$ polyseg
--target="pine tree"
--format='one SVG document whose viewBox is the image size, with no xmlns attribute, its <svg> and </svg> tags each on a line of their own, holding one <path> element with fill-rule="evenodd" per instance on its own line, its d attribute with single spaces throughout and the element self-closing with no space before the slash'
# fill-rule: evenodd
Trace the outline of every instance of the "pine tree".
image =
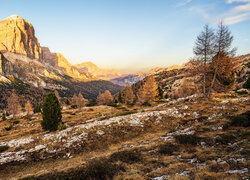
<svg viewBox="0 0 250 180">
<path fill-rule="evenodd" d="M 158 96 L 161 100 L 163 97 L 163 91 L 161 87 L 159 85 L 158 88 Z"/>
<path fill-rule="evenodd" d="M 139 89 L 137 97 L 138 97 L 138 101 L 140 104 L 149 103 L 149 104 L 155 101 L 158 95 L 158 86 L 155 80 L 153 75 L 147 77 L 145 82 Z"/>
<path fill-rule="evenodd" d="M 59 102 L 57 98 L 54 93 L 50 92 L 51 93 L 48 93 L 44 100 L 42 110 L 42 117 L 43 119 L 41 123 L 42 127 L 44 130 L 55 131 L 58 129 L 58 126 L 61 121 L 62 118 L 61 109 Z"/>
<path fill-rule="evenodd" d="M 27 115 L 30 115 L 32 112 L 33 108 L 30 102 L 31 101 L 27 101 L 27 103 L 25 105 L 25 110 L 27 113 Z"/>
<path fill-rule="evenodd" d="M 72 104 L 71 102 L 72 105 L 77 105 L 78 99 L 78 98 L 74 92 L 73 98 L 72 96 L 71 100 Z"/>
<path fill-rule="evenodd" d="M 105 98 L 104 93 L 100 93 L 97 97 L 97 101 L 98 105 L 102 105 L 105 104 Z"/>
<path fill-rule="evenodd" d="M 69 99 L 67 97 L 65 104 L 66 102 L 66 105 L 70 105 Z"/>
<path fill-rule="evenodd" d="M 60 104 L 61 102 L 61 98 L 58 91 L 56 90 L 55 89 L 54 93 L 56 96 L 59 102 Z"/>
</svg>

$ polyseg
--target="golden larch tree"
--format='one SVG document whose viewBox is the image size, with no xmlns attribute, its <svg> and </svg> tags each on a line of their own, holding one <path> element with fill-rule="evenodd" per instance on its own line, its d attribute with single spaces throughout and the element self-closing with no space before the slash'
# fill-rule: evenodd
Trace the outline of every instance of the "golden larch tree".
<svg viewBox="0 0 250 180">
<path fill-rule="evenodd" d="M 16 93 L 12 92 L 11 96 L 7 99 L 7 109 L 10 114 L 13 114 L 13 118 L 16 114 L 18 114 L 22 112 L 22 108 L 19 101 L 19 98 Z"/>
<path fill-rule="evenodd" d="M 78 107 L 80 108 L 84 107 L 85 104 L 85 100 L 81 92 L 79 92 L 77 102 Z"/>
<path fill-rule="evenodd" d="M 159 92 L 158 91 L 158 86 L 155 80 L 153 75 L 146 77 L 146 80 L 143 85 L 139 88 L 138 95 L 137 94 L 138 98 L 138 102 L 141 104 L 146 103 L 151 103 L 155 101 L 157 97 Z"/>
<path fill-rule="evenodd" d="M 135 96 L 131 86 L 130 86 L 128 82 L 127 84 L 123 91 L 122 92 L 122 99 L 125 104 L 132 104 L 134 102 L 135 98 Z"/>
<path fill-rule="evenodd" d="M 29 115 L 33 113 L 33 108 L 31 103 L 29 102 L 31 101 L 27 101 L 25 105 L 25 110 L 27 113 L 27 115 Z"/>
<path fill-rule="evenodd" d="M 106 104 L 112 102 L 113 101 L 113 97 L 110 92 L 111 91 L 107 90 L 105 92 L 98 95 L 97 99 L 97 103 L 100 105 Z"/>
</svg>

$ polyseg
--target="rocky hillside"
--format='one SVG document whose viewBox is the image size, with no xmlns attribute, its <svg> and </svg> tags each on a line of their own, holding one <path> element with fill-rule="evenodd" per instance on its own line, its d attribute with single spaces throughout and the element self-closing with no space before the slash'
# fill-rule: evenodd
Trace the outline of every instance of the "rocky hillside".
<svg viewBox="0 0 250 180">
<path fill-rule="evenodd" d="M 119 71 L 115 69 L 106 70 L 104 69 L 99 68 L 99 67 L 91 62 L 82 62 L 84 63 L 74 65 L 74 69 L 75 67 L 80 72 L 90 74 L 99 79 L 106 80 L 108 80 L 122 76 L 122 73 Z"/>
<path fill-rule="evenodd" d="M 157 73 L 153 74 L 159 86 L 163 89 L 164 93 L 164 96 L 167 95 L 167 97 L 172 97 L 175 92 L 180 88 L 182 88 L 183 83 L 184 81 L 188 82 L 189 87 L 185 87 L 188 88 L 193 88 L 193 91 L 191 90 L 193 93 L 198 92 L 194 89 L 200 90 L 198 89 L 203 89 L 201 88 L 202 82 L 202 78 L 201 74 L 193 75 L 190 70 L 195 66 L 194 62 L 190 62 L 178 67 L 179 68 L 167 69 L 163 69 Z M 235 86 L 234 88 L 238 89 L 245 88 L 246 85 L 250 75 L 250 54 L 239 56 L 233 58 L 233 63 L 235 63 L 235 77 L 236 81 Z M 146 79 L 143 79 L 132 86 L 135 92 L 137 92 L 137 91 L 140 86 L 145 80 Z M 220 89 L 220 83 L 217 84 L 217 86 L 215 82 L 216 89 Z"/>
<path fill-rule="evenodd" d="M 81 72 L 74 68 L 62 54 L 50 52 L 49 48 L 45 47 L 40 47 L 38 40 L 35 36 L 35 32 L 33 26 L 28 22 L 22 18 L 16 15 L 14 15 L 0 21 L 0 81 L 1 92 L 3 92 L 1 101 L 3 106 L 5 103 L 6 90 L 15 89 L 19 87 L 14 85 L 16 80 L 27 87 L 37 88 L 41 91 L 58 90 L 61 96 L 71 96 L 75 93 L 82 92 L 86 98 L 95 98 L 100 91 L 110 90 L 113 94 L 120 90 L 119 86 L 106 81 L 99 80 L 95 77 L 87 73 Z"/>
</svg>

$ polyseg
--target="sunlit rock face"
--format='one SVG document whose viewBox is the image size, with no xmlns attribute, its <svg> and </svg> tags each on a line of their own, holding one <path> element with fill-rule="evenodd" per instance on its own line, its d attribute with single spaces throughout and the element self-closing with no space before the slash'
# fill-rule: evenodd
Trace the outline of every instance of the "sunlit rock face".
<svg viewBox="0 0 250 180">
<path fill-rule="evenodd" d="M 21 54 L 28 56 L 28 57 L 37 59 L 41 58 L 41 49 L 38 40 L 35 36 L 35 32 L 33 27 L 31 23 L 30 23 L 24 19 L 17 15 L 13 15 L 0 21 L 0 50 L 5 51 Z"/>
</svg>

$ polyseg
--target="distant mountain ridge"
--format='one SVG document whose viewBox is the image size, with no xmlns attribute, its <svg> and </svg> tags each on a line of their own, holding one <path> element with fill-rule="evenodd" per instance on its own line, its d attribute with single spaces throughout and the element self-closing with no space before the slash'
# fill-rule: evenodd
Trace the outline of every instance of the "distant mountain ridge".
<svg viewBox="0 0 250 180">
<path fill-rule="evenodd" d="M 79 72 L 86 73 L 90 74 L 99 79 L 106 80 L 108 80 L 122 76 L 124 74 L 119 71 L 115 69 L 110 69 L 108 70 L 99 68 L 98 66 L 93 63 L 89 61 L 87 62 L 82 62 L 84 63 L 74 65 L 74 69 L 75 67 Z"/>
</svg>

